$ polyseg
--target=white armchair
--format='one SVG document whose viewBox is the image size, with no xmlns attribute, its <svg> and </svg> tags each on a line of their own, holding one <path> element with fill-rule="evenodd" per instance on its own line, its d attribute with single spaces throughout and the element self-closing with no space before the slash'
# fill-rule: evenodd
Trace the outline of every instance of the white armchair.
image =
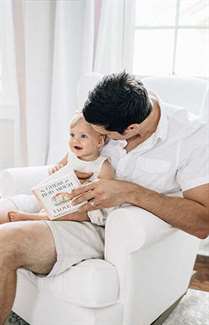
<svg viewBox="0 0 209 325">
<path fill-rule="evenodd" d="M 108 218 L 105 233 L 105 260 L 94 259 L 85 261 L 73 267 L 59 276 L 52 278 L 39 278 L 30 272 L 23 270 L 18 271 L 17 293 L 13 310 L 31 325 L 140 325 L 161 324 L 168 309 L 187 291 L 199 243 L 198 239 L 172 227 L 150 213 L 135 207 L 127 207 L 113 211 Z M 46 167 L 31 167 L 6 170 L 0 174 L 0 191 L 4 195 L 30 192 L 31 187 L 47 174 Z M 160 90 L 161 79 L 158 83 L 155 79 L 148 79 L 144 81 L 147 86 L 158 92 L 163 99 L 163 94 L 168 91 L 171 84 L 182 82 L 177 79 L 165 79 Z M 199 98 L 199 104 L 195 101 L 197 107 L 201 108 L 202 94 Z M 176 96 L 184 98 L 184 94 L 177 90 Z M 189 98 L 187 97 L 188 103 L 187 107 L 190 108 Z"/>
</svg>

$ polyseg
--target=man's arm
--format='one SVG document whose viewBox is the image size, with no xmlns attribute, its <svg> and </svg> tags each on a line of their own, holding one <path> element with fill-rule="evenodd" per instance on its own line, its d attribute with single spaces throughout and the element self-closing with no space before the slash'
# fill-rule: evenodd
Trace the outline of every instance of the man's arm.
<svg viewBox="0 0 209 325">
<path fill-rule="evenodd" d="M 103 164 L 99 174 L 98 177 L 100 179 L 114 179 L 115 173 L 115 172 L 112 166 L 108 160 L 105 160 Z"/>
<path fill-rule="evenodd" d="M 144 209 L 152 213 L 173 226 L 202 239 L 207 237 L 209 234 L 209 184 L 199 186 L 183 193 L 184 197 L 183 198 L 166 196 L 133 183 L 115 180 L 98 180 L 73 191 L 73 197 L 77 197 L 74 201 L 74 205 L 87 200 L 91 202 L 81 207 L 81 211 L 86 211 L 101 208 L 116 206 L 124 203 L 128 203 Z"/>
<path fill-rule="evenodd" d="M 75 213 L 68 214 L 56 219 L 55 222 L 58 221 L 77 221 L 79 222 L 90 221 L 89 216 L 88 218 L 87 212 L 73 212 Z"/>
<path fill-rule="evenodd" d="M 202 239 L 206 238 L 209 234 L 209 185 L 203 185 L 184 192 L 183 194 L 184 198 L 176 197 L 171 197 L 154 192 L 143 188 L 133 194 L 130 200 L 130 203 L 149 211 L 171 225 L 184 231 L 189 233 Z"/>
</svg>

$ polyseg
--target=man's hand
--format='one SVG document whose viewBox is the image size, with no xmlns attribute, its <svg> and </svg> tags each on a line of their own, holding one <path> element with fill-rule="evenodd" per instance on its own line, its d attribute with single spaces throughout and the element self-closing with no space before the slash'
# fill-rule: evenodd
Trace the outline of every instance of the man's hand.
<svg viewBox="0 0 209 325">
<path fill-rule="evenodd" d="M 79 212 L 88 211 L 103 208 L 107 208 L 119 205 L 124 203 L 128 203 L 129 197 L 134 190 L 137 185 L 128 182 L 116 180 L 105 180 L 101 179 L 103 180 L 98 180 L 90 183 L 86 185 L 83 185 L 77 189 L 73 190 L 71 194 L 71 199 L 73 199 L 72 204 L 76 205 L 83 202 L 88 201 L 88 203 L 82 206 L 79 210 Z"/>
</svg>

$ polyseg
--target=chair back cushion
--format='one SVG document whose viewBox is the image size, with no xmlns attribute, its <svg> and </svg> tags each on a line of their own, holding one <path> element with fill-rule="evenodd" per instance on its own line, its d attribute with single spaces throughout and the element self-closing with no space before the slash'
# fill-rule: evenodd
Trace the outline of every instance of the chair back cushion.
<svg viewBox="0 0 209 325">
<path fill-rule="evenodd" d="M 207 80 L 195 78 L 190 78 L 168 77 L 148 77 L 148 78 L 141 79 L 146 87 L 154 92 L 164 101 L 174 105 L 182 106 L 187 109 L 194 114 L 203 116 L 206 118 L 209 108 L 206 103 L 207 97 L 207 93 L 209 93 L 209 83 Z"/>
</svg>

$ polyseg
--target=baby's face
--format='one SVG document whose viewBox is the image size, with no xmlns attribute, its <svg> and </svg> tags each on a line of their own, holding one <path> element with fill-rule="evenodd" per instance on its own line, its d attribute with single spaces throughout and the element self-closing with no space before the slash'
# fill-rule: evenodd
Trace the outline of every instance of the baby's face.
<svg viewBox="0 0 209 325">
<path fill-rule="evenodd" d="M 69 146 L 72 152 L 74 152 L 76 156 L 82 159 L 91 160 L 92 158 L 92 160 L 96 159 L 99 153 L 99 151 L 103 143 L 103 139 L 101 135 L 96 132 L 84 119 L 80 119 L 73 127 L 70 127 L 70 131 Z"/>
</svg>

